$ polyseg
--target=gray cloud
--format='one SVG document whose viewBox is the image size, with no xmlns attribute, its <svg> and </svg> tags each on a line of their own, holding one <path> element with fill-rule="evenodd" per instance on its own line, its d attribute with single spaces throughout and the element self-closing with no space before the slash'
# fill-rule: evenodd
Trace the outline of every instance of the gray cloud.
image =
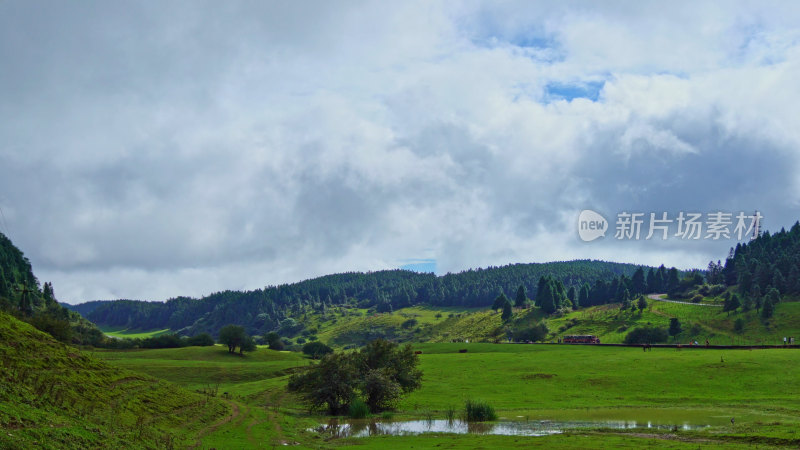
<svg viewBox="0 0 800 450">
<path fill-rule="evenodd" d="M 791 225 L 800 215 L 800 186 L 798 177 L 800 38 L 796 25 L 800 12 L 793 4 L 714 3 L 656 4 L 459 3 L 311 2 L 173 2 L 166 5 L 134 1 L 118 3 L 1 2 L 0 9 L 0 206 L 6 219 L 1 228 L 28 254 L 42 280 L 53 280 L 62 300 L 127 297 L 160 299 L 176 295 L 199 295 L 221 289 L 253 288 L 334 272 L 398 267 L 410 260 L 435 259 L 440 272 L 515 262 L 591 258 L 693 267 L 722 257 L 733 242 L 579 241 L 574 225 L 579 210 L 590 207 L 611 216 L 621 211 L 762 211 L 770 229 Z"/>
</svg>

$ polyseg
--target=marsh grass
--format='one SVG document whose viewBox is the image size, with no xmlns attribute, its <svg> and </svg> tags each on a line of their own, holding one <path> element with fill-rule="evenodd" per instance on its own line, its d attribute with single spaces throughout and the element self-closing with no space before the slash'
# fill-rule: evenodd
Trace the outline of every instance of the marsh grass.
<svg viewBox="0 0 800 450">
<path fill-rule="evenodd" d="M 465 404 L 464 416 L 466 421 L 471 422 L 494 421 L 498 417 L 493 407 L 486 402 L 479 400 L 468 399 Z"/>
<path fill-rule="evenodd" d="M 362 419 L 367 417 L 369 413 L 369 408 L 367 404 L 362 400 L 358 398 L 352 401 L 349 407 L 349 417 L 356 419 Z"/>
</svg>

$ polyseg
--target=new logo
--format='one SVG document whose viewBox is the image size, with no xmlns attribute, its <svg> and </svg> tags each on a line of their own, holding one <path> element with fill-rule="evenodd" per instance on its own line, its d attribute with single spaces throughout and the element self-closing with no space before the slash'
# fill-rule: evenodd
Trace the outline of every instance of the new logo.
<svg viewBox="0 0 800 450">
<path fill-rule="evenodd" d="M 582 210 L 579 216 L 578 223 L 578 231 L 580 239 L 586 242 L 592 241 L 600 237 L 604 237 L 608 229 L 608 222 L 603 216 L 596 212 L 591 210 Z"/>
</svg>

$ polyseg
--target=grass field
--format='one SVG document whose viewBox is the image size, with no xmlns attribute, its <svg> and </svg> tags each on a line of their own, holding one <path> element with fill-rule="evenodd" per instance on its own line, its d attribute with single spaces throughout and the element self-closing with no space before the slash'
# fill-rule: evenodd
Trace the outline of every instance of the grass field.
<svg viewBox="0 0 800 450">
<path fill-rule="evenodd" d="M 328 419 L 310 414 L 284 389 L 290 371 L 309 362 L 296 354 L 262 349 L 239 358 L 219 347 L 97 352 L 108 363 L 142 371 L 194 390 L 218 383 L 222 392 L 227 392 L 232 411 L 228 420 L 201 437 L 203 448 L 240 448 L 292 444 L 307 448 L 325 448 L 347 445 L 388 448 L 430 448 L 441 446 L 450 448 L 599 447 L 669 447 L 674 448 L 758 445 L 796 447 L 800 442 L 800 365 L 796 364 L 800 350 L 690 350 L 658 349 L 645 353 L 641 349 L 558 345 L 431 343 L 414 345 L 423 352 L 419 359 L 424 373 L 423 387 L 407 396 L 394 414 L 395 420 L 430 417 L 443 418 L 448 407 L 461 408 L 466 398 L 481 398 L 495 407 L 502 418 L 517 420 L 626 420 L 664 424 L 712 425 L 702 431 L 590 430 L 545 437 L 432 434 L 416 436 L 388 436 L 326 440 L 308 429 Z M 730 417 L 736 417 L 736 426 L 730 426 Z"/>
<path fill-rule="evenodd" d="M 139 338 L 145 338 L 152 337 L 171 332 L 171 329 L 151 330 L 134 330 L 123 327 L 99 327 L 103 333 L 109 336 L 120 338 L 128 338 L 132 339 Z"/>
</svg>

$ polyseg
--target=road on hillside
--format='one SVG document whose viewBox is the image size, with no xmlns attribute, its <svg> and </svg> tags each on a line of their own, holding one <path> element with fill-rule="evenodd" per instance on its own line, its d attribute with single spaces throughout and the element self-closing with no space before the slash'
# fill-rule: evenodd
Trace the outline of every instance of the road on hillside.
<svg viewBox="0 0 800 450">
<path fill-rule="evenodd" d="M 663 299 L 658 297 L 666 294 L 648 294 L 648 298 L 658 301 L 673 303 L 691 305 L 699 306 L 714 307 L 722 307 L 722 305 L 717 304 L 713 304 L 697 303 L 681 301 Z"/>
</svg>

